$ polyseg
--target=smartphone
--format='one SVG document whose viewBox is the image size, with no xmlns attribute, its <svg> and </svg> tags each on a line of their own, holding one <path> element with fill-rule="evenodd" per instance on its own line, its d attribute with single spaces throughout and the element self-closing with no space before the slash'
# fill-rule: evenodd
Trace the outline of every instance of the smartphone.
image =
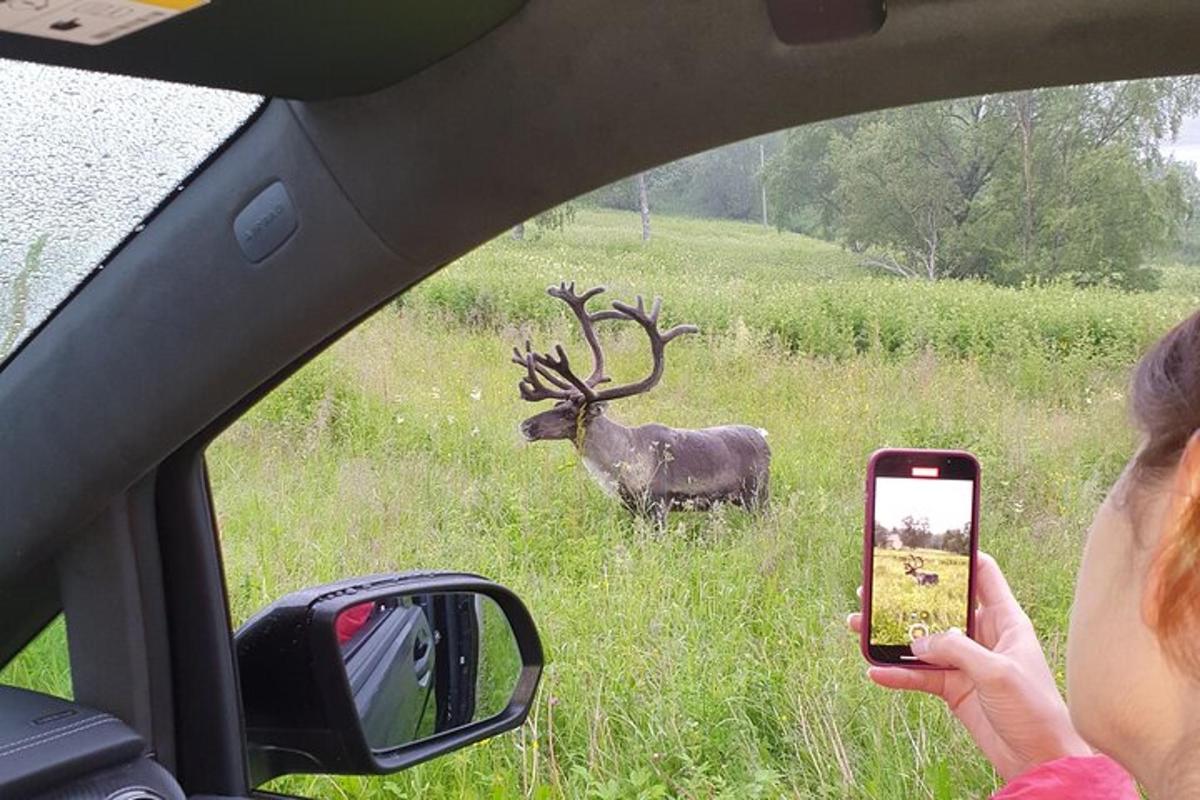
<svg viewBox="0 0 1200 800">
<path fill-rule="evenodd" d="M 864 549 L 862 653 L 871 664 L 937 669 L 913 656 L 910 645 L 915 639 L 956 627 L 974 637 L 974 580 L 978 540 L 979 462 L 972 454 L 963 451 L 883 449 L 871 455 L 867 468 Z"/>
</svg>

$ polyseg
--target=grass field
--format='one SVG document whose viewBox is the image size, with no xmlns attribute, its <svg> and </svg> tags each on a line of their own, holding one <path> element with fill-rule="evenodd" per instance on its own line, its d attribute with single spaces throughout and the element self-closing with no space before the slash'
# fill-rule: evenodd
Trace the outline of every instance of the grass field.
<svg viewBox="0 0 1200 800">
<path fill-rule="evenodd" d="M 269 396 L 216 442 L 209 458 L 235 622 L 289 590 L 354 574 L 419 568 L 479 571 L 517 590 L 539 623 L 549 660 L 534 712 L 524 729 L 384 779 L 298 778 L 281 785 L 303 795 L 338 798 L 953 798 L 986 796 L 997 785 L 993 773 L 941 706 L 927 698 L 889 694 L 867 683 L 855 640 L 843 627 L 861 571 L 862 477 L 868 453 L 881 446 L 966 448 L 983 462 L 980 545 L 997 557 L 1036 625 L 1059 675 L 1079 546 L 1092 513 L 1133 447 L 1124 407 L 1128 367 L 1147 343 L 1198 304 L 1199 281 L 1182 268 L 1169 271 L 1165 289 L 1149 296 L 1049 288 L 1018 291 L 964 283 L 929 286 L 866 275 L 837 247 L 744 224 L 655 218 L 655 240 L 643 246 L 635 214 L 585 212 L 567 231 L 520 243 L 500 238 L 462 259 L 371 319 Z M 626 300 L 634 290 L 664 295 L 668 321 L 697 321 L 704 333 L 671 344 L 663 383 L 647 396 L 614 403 L 609 413 L 623 421 L 695 426 L 737 421 L 768 429 L 773 452 L 772 507 L 759 519 L 730 508 L 714 515 L 674 514 L 665 534 L 634 520 L 592 483 L 566 443 L 522 444 L 515 426 L 535 409 L 518 399 L 508 349 L 529 334 L 545 348 L 559 337 L 578 350 L 578 340 L 544 287 L 563 278 L 605 283 Z M 67 687 L 59 626 L 2 677 L 63 692 Z M 610 330 L 609 353 L 617 378 L 639 375 L 647 361 L 641 337 Z"/>
<path fill-rule="evenodd" d="M 874 551 L 872 575 L 871 641 L 876 644 L 893 645 L 910 644 L 909 627 L 914 624 L 922 624 L 929 635 L 953 627 L 964 629 L 967 606 L 969 560 L 966 556 L 933 549 L 893 550 L 877 547 Z M 921 585 L 905 572 L 905 561 L 911 554 L 923 559 L 922 571 L 938 575 L 938 582 L 933 585 Z"/>
</svg>

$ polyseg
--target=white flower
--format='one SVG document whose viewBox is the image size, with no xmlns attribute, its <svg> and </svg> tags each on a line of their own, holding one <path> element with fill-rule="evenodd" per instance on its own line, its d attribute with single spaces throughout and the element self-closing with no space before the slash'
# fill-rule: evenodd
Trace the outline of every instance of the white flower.
<svg viewBox="0 0 1200 800">
<path fill-rule="evenodd" d="M 474 401 L 480 401 L 482 397 L 482 392 L 480 388 L 474 387 L 470 393 L 470 398 Z"/>
</svg>

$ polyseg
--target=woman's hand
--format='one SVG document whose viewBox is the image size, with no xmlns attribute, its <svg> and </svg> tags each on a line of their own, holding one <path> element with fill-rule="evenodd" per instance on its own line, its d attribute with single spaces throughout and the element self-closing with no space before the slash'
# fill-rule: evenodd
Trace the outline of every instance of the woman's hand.
<svg viewBox="0 0 1200 800">
<path fill-rule="evenodd" d="M 1030 620 L 1018 604 L 995 560 L 981 552 L 978 557 L 977 580 L 976 642 L 956 630 L 914 640 L 911 651 L 927 663 L 956 668 L 952 670 L 927 670 L 872 666 L 868 671 L 869 678 L 881 686 L 894 689 L 923 691 L 942 698 L 1006 782 L 1040 763 L 1065 756 L 1094 753 L 1072 727 L 1067 709 L 1052 676 Z M 855 612 L 847 617 L 850 629 L 861 631 L 862 615 Z"/>
</svg>

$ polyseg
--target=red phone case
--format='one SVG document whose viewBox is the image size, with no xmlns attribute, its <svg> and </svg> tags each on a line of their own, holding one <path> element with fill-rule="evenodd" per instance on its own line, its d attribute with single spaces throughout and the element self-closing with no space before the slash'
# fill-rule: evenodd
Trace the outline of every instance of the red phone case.
<svg viewBox="0 0 1200 800">
<path fill-rule="evenodd" d="M 978 458 L 966 451 L 950 450 L 883 448 L 872 453 L 868 462 L 865 495 L 863 576 L 862 617 L 860 648 L 864 659 L 870 663 L 879 666 L 934 670 L 953 669 L 918 661 L 900 663 L 879 661 L 871 656 L 869 642 L 871 619 L 873 548 L 873 533 L 876 467 L 882 456 L 895 454 L 904 455 L 912 454 L 934 458 L 952 456 L 969 459 L 974 465 L 975 471 L 971 517 L 971 531 L 969 547 L 968 584 L 968 604 L 966 627 L 966 635 L 973 639 L 975 634 L 975 593 L 974 588 L 978 547 L 978 527 L 981 472 Z"/>
</svg>

